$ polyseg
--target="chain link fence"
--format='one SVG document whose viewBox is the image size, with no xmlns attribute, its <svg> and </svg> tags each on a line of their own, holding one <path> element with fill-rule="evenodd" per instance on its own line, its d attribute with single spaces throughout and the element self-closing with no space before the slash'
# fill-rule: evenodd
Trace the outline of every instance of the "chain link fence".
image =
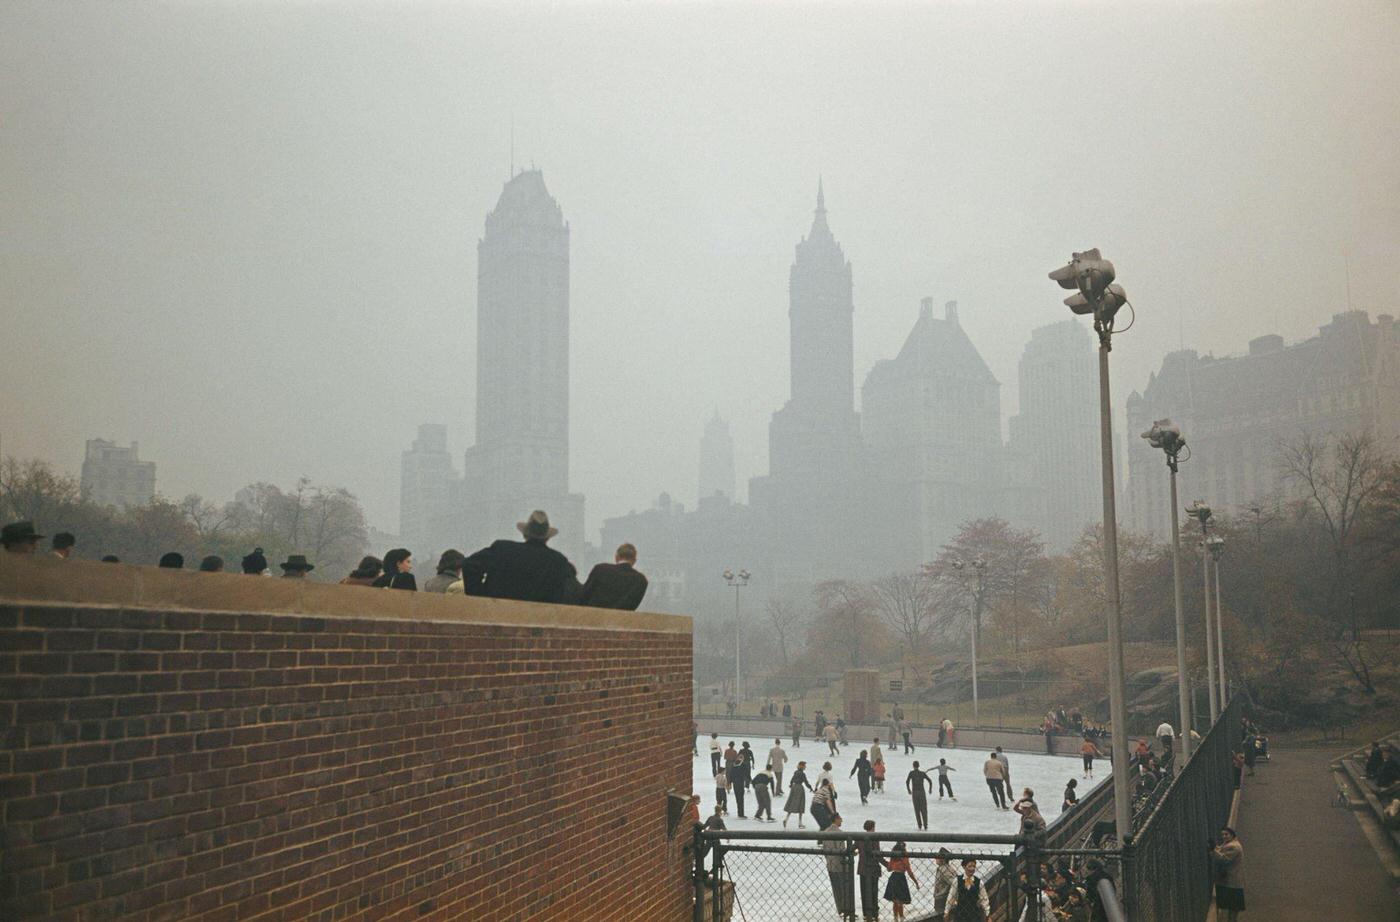
<svg viewBox="0 0 1400 922">
<path fill-rule="evenodd" d="M 1213 880 L 1208 841 L 1227 823 L 1235 786 L 1232 757 L 1239 745 L 1240 698 L 1234 698 L 1187 763 L 1151 807 L 1124 855 L 1124 900 L 1132 922 L 1197 922 L 1204 917 L 1212 898 Z"/>
</svg>

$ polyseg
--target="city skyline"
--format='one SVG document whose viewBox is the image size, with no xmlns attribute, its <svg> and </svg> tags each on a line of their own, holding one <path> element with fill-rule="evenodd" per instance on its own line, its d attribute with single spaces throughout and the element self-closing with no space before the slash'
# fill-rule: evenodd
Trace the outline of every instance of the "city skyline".
<svg viewBox="0 0 1400 922">
<path fill-rule="evenodd" d="M 397 522 L 399 456 L 422 421 L 446 422 L 449 454 L 460 459 L 475 427 L 475 238 L 508 173 L 512 119 L 519 165 L 540 164 L 572 220 L 572 489 L 589 496 L 587 530 L 665 490 L 688 496 L 702 420 L 717 407 L 732 429 L 738 490 L 767 469 L 769 415 L 788 396 L 785 285 L 794 229 L 807 225 L 818 176 L 854 267 L 854 379 L 897 351 L 919 298 L 959 301 L 961 322 L 1002 387 L 1002 426 L 1018 410 L 1014 371 L 1031 330 L 1069 316 L 1043 278 L 1073 250 L 1099 245 L 1116 260 L 1139 317 L 1115 343 L 1115 407 L 1178 347 L 1240 355 L 1261 334 L 1302 341 L 1347 305 L 1384 314 L 1400 293 L 1400 227 L 1393 218 L 1400 168 L 1389 154 L 1400 66 L 1387 54 L 1400 27 L 1378 4 L 1354 3 L 1345 13 L 1284 22 L 1252 9 L 1038 11 L 1033 42 L 1010 9 L 824 10 L 567 9 L 549 17 L 496 7 L 433 13 L 368 6 L 314 26 L 295 10 L 88 6 L 77 24 L 38 4 L 0 11 L 8 126 L 0 144 L 0 220 L 16 244 L 0 254 L 0 296 L 25 318 L 0 349 L 15 384 L 0 401 L 4 452 L 77 467 L 85 438 L 135 439 L 160 466 L 162 492 L 226 497 L 252 477 L 287 483 L 304 473 L 354 490 L 379 528 Z M 1071 40 L 1114 42 L 1137 66 L 1110 73 L 1063 51 Z M 1087 144 L 1063 112 L 1092 96 L 1103 144 Z"/>
</svg>

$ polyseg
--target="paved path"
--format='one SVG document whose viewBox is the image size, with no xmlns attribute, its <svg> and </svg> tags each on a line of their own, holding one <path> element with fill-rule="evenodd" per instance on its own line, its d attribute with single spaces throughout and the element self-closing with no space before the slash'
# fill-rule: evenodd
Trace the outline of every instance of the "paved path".
<svg viewBox="0 0 1400 922">
<path fill-rule="evenodd" d="M 1330 805 L 1336 790 L 1329 765 L 1339 754 L 1330 750 L 1273 750 L 1271 762 L 1258 764 L 1255 776 L 1245 778 L 1237 829 L 1246 851 L 1245 866 L 1247 911 L 1242 918 L 1274 922 L 1293 920 L 1323 920 L 1327 922 L 1392 922 L 1400 919 L 1400 898 L 1390 887 L 1388 876 L 1350 811 Z"/>
</svg>

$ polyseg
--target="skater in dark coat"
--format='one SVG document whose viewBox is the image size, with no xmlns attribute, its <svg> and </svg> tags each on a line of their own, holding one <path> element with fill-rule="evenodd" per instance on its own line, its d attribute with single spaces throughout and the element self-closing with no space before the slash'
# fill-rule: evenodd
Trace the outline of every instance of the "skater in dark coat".
<svg viewBox="0 0 1400 922">
<path fill-rule="evenodd" d="M 933 783 L 928 774 L 920 770 L 918 761 L 913 761 L 913 768 L 907 776 L 906 781 L 907 792 L 911 795 L 918 829 L 925 831 L 928 827 L 928 806 L 927 795 L 933 791 Z"/>
<path fill-rule="evenodd" d="M 772 813 L 771 787 L 773 780 L 771 773 L 771 765 L 764 770 L 760 771 L 754 775 L 751 782 L 758 806 L 753 819 L 758 820 L 766 819 L 771 822 L 775 820 Z"/>
<path fill-rule="evenodd" d="M 867 756 L 867 750 L 862 750 L 851 771 L 848 776 L 856 776 L 860 793 L 861 803 L 867 804 L 870 791 L 873 772 L 873 767 Z"/>
</svg>

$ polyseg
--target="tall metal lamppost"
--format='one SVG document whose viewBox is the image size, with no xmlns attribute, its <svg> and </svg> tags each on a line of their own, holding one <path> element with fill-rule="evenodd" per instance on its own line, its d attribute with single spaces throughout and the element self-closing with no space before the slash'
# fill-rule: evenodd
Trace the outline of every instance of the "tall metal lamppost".
<svg viewBox="0 0 1400 922">
<path fill-rule="evenodd" d="M 978 644 L 980 629 L 980 620 L 982 600 L 985 589 L 985 574 L 987 563 L 983 558 L 977 558 L 970 562 L 977 575 L 977 590 L 974 595 L 973 620 L 971 635 L 971 664 L 974 717 L 974 725 L 980 726 L 979 692 L 978 685 Z M 962 560 L 954 559 L 950 564 L 960 574 L 966 566 Z"/>
<path fill-rule="evenodd" d="M 741 668 L 741 644 L 740 597 L 739 590 L 746 586 L 749 581 L 751 574 L 745 569 L 740 569 L 736 575 L 733 570 L 726 569 L 722 575 L 729 586 L 735 590 L 736 645 L 735 650 L 735 699 L 736 707 L 742 699 Z"/>
<path fill-rule="evenodd" d="M 1077 293 L 1066 298 L 1064 302 L 1075 314 L 1092 314 L 1094 329 L 1099 339 L 1100 422 L 1105 582 L 1108 598 L 1108 667 L 1116 832 L 1121 843 L 1131 835 L 1131 789 L 1129 784 L 1124 656 L 1122 638 L 1122 617 L 1118 565 L 1116 506 L 1114 488 L 1112 417 L 1108 358 L 1117 310 L 1128 303 L 1123 287 L 1114 283 L 1115 271 L 1112 262 L 1102 258 L 1098 248 L 1073 254 L 1068 264 L 1048 274 L 1064 289 L 1077 289 Z"/>
<path fill-rule="evenodd" d="M 1191 705 L 1187 663 L 1186 634 L 1183 610 L 1183 580 L 1180 557 L 1177 481 L 1178 466 L 1181 461 L 1189 459 L 1189 451 L 1179 428 L 1169 419 L 1154 421 L 1152 428 L 1141 434 L 1154 447 L 1164 451 L 1169 469 L 1175 626 L 1178 670 L 1178 698 L 1182 764 L 1191 756 Z M 1185 459 L 1179 457 L 1184 449 L 1188 452 Z"/>
<path fill-rule="evenodd" d="M 1223 639 L 1223 608 L 1220 587 L 1220 562 L 1225 546 L 1225 539 L 1214 534 L 1207 542 L 1214 568 L 1215 596 L 1215 625 L 1219 696 L 1222 710 L 1228 703 L 1228 695 L 1226 678 L 1225 653 Z"/>
<path fill-rule="evenodd" d="M 1211 588 L 1210 555 L 1207 549 L 1207 543 L 1209 539 L 1209 524 L 1212 514 L 1211 508 L 1201 500 L 1197 500 L 1185 510 L 1191 516 L 1199 521 L 1202 531 L 1202 540 L 1198 546 L 1202 552 L 1207 663 L 1207 682 L 1211 725 L 1215 723 L 1219 715 L 1219 705 L 1216 686 L 1215 644 L 1211 613 Z"/>
</svg>

